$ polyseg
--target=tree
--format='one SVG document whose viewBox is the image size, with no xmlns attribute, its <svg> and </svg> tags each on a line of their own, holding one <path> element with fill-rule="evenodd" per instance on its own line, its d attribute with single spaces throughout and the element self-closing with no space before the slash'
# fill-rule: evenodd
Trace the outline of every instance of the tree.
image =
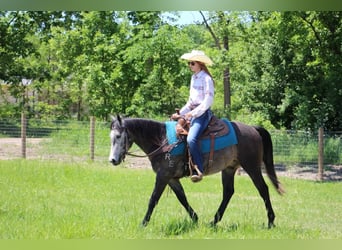
<svg viewBox="0 0 342 250">
<path fill-rule="evenodd" d="M 219 54 L 217 58 L 216 58 L 219 63 L 217 63 L 217 67 L 219 67 L 222 72 L 224 97 L 223 101 L 223 109 L 226 110 L 231 111 L 232 106 L 231 99 L 232 94 L 231 79 L 230 54 L 230 50 L 232 46 L 232 42 L 237 42 L 243 38 L 244 26 L 244 22 L 246 22 L 246 12 L 231 12 L 217 11 L 215 12 L 209 13 L 209 18 L 206 17 L 203 12 L 200 12 L 202 16 L 205 27 L 207 28 L 213 40 L 213 46 L 217 49 Z"/>
<path fill-rule="evenodd" d="M 32 35 L 34 32 L 31 28 L 29 21 L 29 18 L 26 12 L 0 12 L 0 32 L 1 36 L 0 43 L 0 79 L 8 83 L 18 84 L 23 77 L 29 78 L 33 77 L 33 73 L 31 69 L 25 68 L 24 62 L 27 57 L 34 53 L 34 45 L 27 39 L 30 34 Z"/>
<path fill-rule="evenodd" d="M 214 77 L 216 90 L 214 108 L 218 114 L 227 116 L 227 110 L 233 118 L 263 125 L 299 129 L 316 130 L 319 125 L 334 131 L 342 128 L 341 104 L 341 53 L 342 35 L 341 12 L 226 12 L 220 11 L 203 13 L 203 22 L 184 26 L 170 25 L 162 17 L 163 12 L 143 11 L 98 11 L 84 12 L 44 11 L 9 11 L 0 13 L 0 80 L 18 101 L 23 100 L 22 78 L 34 79 L 29 88 L 32 93 L 30 115 L 40 117 L 44 116 L 63 119 L 75 116 L 81 120 L 92 114 L 105 120 L 110 113 L 123 113 L 136 116 L 164 116 L 173 112 L 174 108 L 183 105 L 188 95 L 190 72 L 179 59 L 180 55 L 193 49 L 204 49 L 216 63 L 210 70 Z M 15 103 L 12 110 L 19 110 L 20 104 Z"/>
<path fill-rule="evenodd" d="M 202 11 L 200 11 L 201 16 L 202 14 L 203 21 L 205 25 L 210 33 L 214 41 L 215 45 L 218 50 L 222 51 L 223 57 L 224 58 L 226 53 L 228 53 L 229 49 L 229 26 L 230 18 L 226 16 L 223 11 L 218 11 L 214 17 L 217 18 L 216 24 L 217 31 L 217 35 L 214 31 Z M 222 63 L 225 64 L 223 70 L 223 75 L 224 97 L 224 109 L 230 109 L 231 103 L 231 92 L 230 75 L 230 71 L 229 66 L 226 64 L 226 60 L 222 60 Z"/>
<path fill-rule="evenodd" d="M 280 49 L 283 53 L 278 54 L 277 58 L 282 61 L 286 68 L 282 69 L 279 66 L 278 71 L 287 82 L 286 90 L 282 105 L 283 115 L 290 112 L 294 114 L 294 118 L 291 122 L 291 126 L 296 128 L 316 130 L 317 128 L 322 126 L 328 129 L 333 130 L 341 129 L 342 126 L 341 117 L 338 110 L 342 107 L 340 102 L 342 95 L 341 91 L 342 85 L 342 78 L 340 71 L 342 64 L 341 54 L 342 34 L 342 23 L 341 12 L 286 12 L 281 15 L 281 23 L 279 31 L 287 36 L 278 35 L 278 42 Z"/>
<path fill-rule="evenodd" d="M 141 116 L 146 116 L 146 114 L 151 114 L 169 115 L 174 112 L 175 108 L 184 105 L 188 90 L 181 87 L 189 81 L 184 81 L 184 74 L 190 76 L 184 71 L 184 67 L 179 59 L 180 55 L 186 51 L 185 47 L 189 42 L 187 37 L 175 27 L 167 25 L 163 25 L 155 32 L 154 36 L 146 40 L 145 47 L 138 49 L 136 56 L 139 55 L 140 61 L 145 63 L 142 64 L 142 71 L 146 72 L 145 78 L 143 78 L 141 84 L 138 88 L 133 98 L 131 107 L 128 109 L 129 113 Z"/>
<path fill-rule="evenodd" d="M 310 130 L 316 131 L 319 125 L 331 130 L 337 130 L 341 128 L 341 117 L 337 112 L 341 107 L 341 103 L 336 100 L 341 100 L 341 76 L 338 72 L 341 67 L 341 61 L 340 52 L 336 44 L 341 44 L 341 19 L 340 12 L 253 12 L 246 26 L 246 42 L 238 41 L 230 53 L 235 59 L 231 61 L 232 77 L 238 84 L 234 84 L 234 91 L 239 93 L 234 99 L 234 112 L 258 113 L 263 114 L 264 119 L 269 119 L 275 126 L 280 127 Z"/>
</svg>

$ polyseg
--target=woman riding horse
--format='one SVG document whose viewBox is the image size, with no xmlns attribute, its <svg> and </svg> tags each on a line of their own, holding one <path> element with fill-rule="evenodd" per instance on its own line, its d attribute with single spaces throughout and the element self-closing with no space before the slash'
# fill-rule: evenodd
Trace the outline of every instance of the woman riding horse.
<svg viewBox="0 0 342 250">
<path fill-rule="evenodd" d="M 180 57 L 187 60 L 191 71 L 194 73 L 191 78 L 190 87 L 190 94 L 187 103 L 181 109 L 179 113 L 176 113 L 171 116 L 172 119 L 177 120 L 182 116 L 188 121 L 190 122 L 190 128 L 187 137 L 187 141 L 189 148 L 190 154 L 194 163 L 194 173 L 191 177 L 192 182 L 198 182 L 202 180 L 204 167 L 203 164 L 202 154 L 199 147 L 198 141 L 200 136 L 208 125 L 212 116 L 212 113 L 210 109 L 214 99 L 214 82 L 210 73 L 205 64 L 211 65 L 213 64 L 212 60 L 202 51 L 194 50 L 190 53 L 186 53 Z"/>
</svg>

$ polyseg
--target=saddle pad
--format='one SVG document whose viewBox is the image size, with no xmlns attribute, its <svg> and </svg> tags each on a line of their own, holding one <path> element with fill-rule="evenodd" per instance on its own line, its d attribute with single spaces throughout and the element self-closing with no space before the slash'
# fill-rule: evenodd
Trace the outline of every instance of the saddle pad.
<svg viewBox="0 0 342 250">
<path fill-rule="evenodd" d="M 221 137 L 215 137 L 215 143 L 214 150 L 220 150 L 226 147 L 237 144 L 237 139 L 235 131 L 232 125 L 231 126 L 231 122 L 224 118 L 222 120 L 228 125 L 229 129 L 229 130 L 228 134 L 220 136 Z M 169 144 L 173 144 L 177 142 L 178 140 L 177 136 L 176 135 L 176 126 L 177 122 L 175 121 L 169 121 L 165 122 L 166 127 L 166 131 L 168 142 Z M 180 155 L 185 153 L 185 142 L 182 142 L 175 146 L 171 151 L 171 155 Z M 201 139 L 200 143 L 202 144 L 200 145 L 202 153 L 209 153 L 210 151 L 210 146 L 211 142 L 209 137 L 208 139 Z"/>
</svg>

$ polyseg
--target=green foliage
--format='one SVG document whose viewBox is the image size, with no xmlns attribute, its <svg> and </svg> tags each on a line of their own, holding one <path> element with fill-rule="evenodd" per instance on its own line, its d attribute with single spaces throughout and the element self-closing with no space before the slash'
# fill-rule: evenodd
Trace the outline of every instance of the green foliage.
<svg viewBox="0 0 342 250">
<path fill-rule="evenodd" d="M 20 115 L 21 111 L 19 110 L 17 105 L 13 104 L 8 104 L 6 105 L 0 105 L 0 119 L 14 119 L 21 116 Z"/>
<path fill-rule="evenodd" d="M 294 101 L 288 107 L 295 116 L 292 121 L 295 128 L 304 128 L 315 130 L 319 127 L 330 123 L 331 129 L 339 129 L 331 121 L 339 120 L 335 110 L 340 108 L 341 103 L 336 100 L 341 98 L 341 94 L 338 90 L 341 82 L 341 75 L 337 76 L 336 65 L 342 66 L 341 61 L 336 56 L 341 53 L 341 48 L 337 49 L 335 42 L 341 43 L 341 33 L 338 31 L 342 25 L 340 12 L 331 12 L 329 16 L 319 12 L 287 12 L 282 14 L 281 18 L 282 22 L 279 29 L 284 35 L 278 37 L 279 49 L 287 52 L 276 56 L 283 62 L 282 69 L 278 67 L 278 71 L 287 82 L 287 86 L 292 90 L 290 100 Z"/>
<path fill-rule="evenodd" d="M 62 119 L 75 117 L 79 120 L 87 119 L 91 114 L 105 121 L 110 113 L 122 113 L 134 116 L 154 116 L 169 115 L 177 107 L 181 107 L 187 98 L 191 72 L 179 58 L 184 53 L 194 49 L 202 49 L 216 62 L 210 69 L 215 81 L 216 91 L 214 109 L 230 117 L 244 120 L 244 114 L 250 114 L 252 122 L 272 128 L 300 129 L 314 131 L 321 126 L 329 130 L 341 130 L 342 118 L 340 113 L 342 92 L 340 71 L 342 67 L 341 54 L 342 30 L 341 11 L 321 12 L 317 11 L 299 12 L 216 11 L 207 13 L 208 26 L 199 23 L 181 26 L 169 24 L 161 18 L 163 11 L 92 11 L 88 12 L 48 11 L 1 11 L 0 16 L 0 83 L 10 85 L 6 90 L 16 101 L 13 110 L 4 108 L 3 116 L 16 116 L 24 104 L 22 78 L 33 79 L 26 102 L 30 117 L 47 117 Z M 231 106 L 226 108 L 227 87 L 223 80 L 229 76 L 231 85 L 230 92 Z M 0 98 L 0 106 L 8 104 Z"/>
<path fill-rule="evenodd" d="M 243 110 L 239 112 L 239 114 L 234 115 L 234 116 L 233 120 L 240 121 L 247 124 L 261 126 L 269 130 L 275 129 L 271 122 L 267 116 L 264 115 L 266 114 L 259 111 L 258 111 L 251 113 L 247 112 L 247 110 Z"/>
<path fill-rule="evenodd" d="M 184 67 L 184 62 L 180 62 L 179 55 L 185 51 L 186 37 L 178 30 L 174 27 L 167 25 L 163 25 L 150 40 L 143 51 L 142 57 L 142 61 L 146 63 L 142 65 L 147 73 L 146 77 L 136 91 L 130 106 L 127 110 L 128 114 L 139 116 L 142 116 L 156 114 L 170 114 L 174 112 L 174 108 L 184 105 L 186 98 L 184 98 L 184 91 L 180 91 L 184 85 L 188 86 L 189 79 L 185 80 L 183 76 L 179 74 L 175 74 L 175 72 L 182 72 Z M 188 89 L 185 94 L 188 95 Z"/>
<path fill-rule="evenodd" d="M 317 134 L 304 131 L 280 131 L 270 130 L 272 136 L 274 155 L 275 159 L 275 163 L 280 164 L 285 164 L 289 167 L 294 164 L 298 165 L 307 164 L 311 164 L 316 167 L 317 163 L 318 155 L 318 141 Z M 326 163 L 339 165 L 342 161 L 342 156 L 341 152 L 342 141 L 340 135 L 325 135 L 324 142 L 324 162 Z"/>
<path fill-rule="evenodd" d="M 0 29 L 1 35 L 0 52 L 0 78 L 6 82 L 13 82 L 18 83 L 24 77 L 29 78 L 33 76 L 29 69 L 25 68 L 25 57 L 30 56 L 30 54 L 34 52 L 33 44 L 29 41 L 27 39 L 28 36 L 34 33 L 27 14 L 24 12 L 8 12 L 0 11 Z"/>
<path fill-rule="evenodd" d="M 342 162 L 342 149 L 341 151 L 342 145 L 342 139 L 340 135 L 340 137 L 336 136 L 335 138 L 331 137 L 330 137 L 325 140 L 324 141 L 324 160 L 328 162 L 332 162 L 333 163 L 338 164 Z"/>
<path fill-rule="evenodd" d="M 300 165 L 306 163 L 316 164 L 318 157 L 318 146 L 317 137 L 316 137 L 309 133 L 301 131 L 285 131 L 278 133 L 272 133 L 272 139 L 274 147 L 274 154 L 276 163 L 281 164 L 285 163 L 290 166 L 294 164 Z"/>
</svg>

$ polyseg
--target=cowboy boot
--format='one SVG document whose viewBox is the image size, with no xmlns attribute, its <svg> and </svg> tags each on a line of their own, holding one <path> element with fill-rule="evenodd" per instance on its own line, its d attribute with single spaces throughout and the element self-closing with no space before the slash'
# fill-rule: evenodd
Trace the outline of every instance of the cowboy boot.
<svg viewBox="0 0 342 250">
<path fill-rule="evenodd" d="M 203 175 L 201 171 L 199 170 L 197 165 L 194 165 L 194 170 L 196 171 L 191 177 L 192 182 L 196 183 L 197 182 L 201 181 L 203 179 Z M 197 171 L 197 175 L 196 173 Z"/>
</svg>

